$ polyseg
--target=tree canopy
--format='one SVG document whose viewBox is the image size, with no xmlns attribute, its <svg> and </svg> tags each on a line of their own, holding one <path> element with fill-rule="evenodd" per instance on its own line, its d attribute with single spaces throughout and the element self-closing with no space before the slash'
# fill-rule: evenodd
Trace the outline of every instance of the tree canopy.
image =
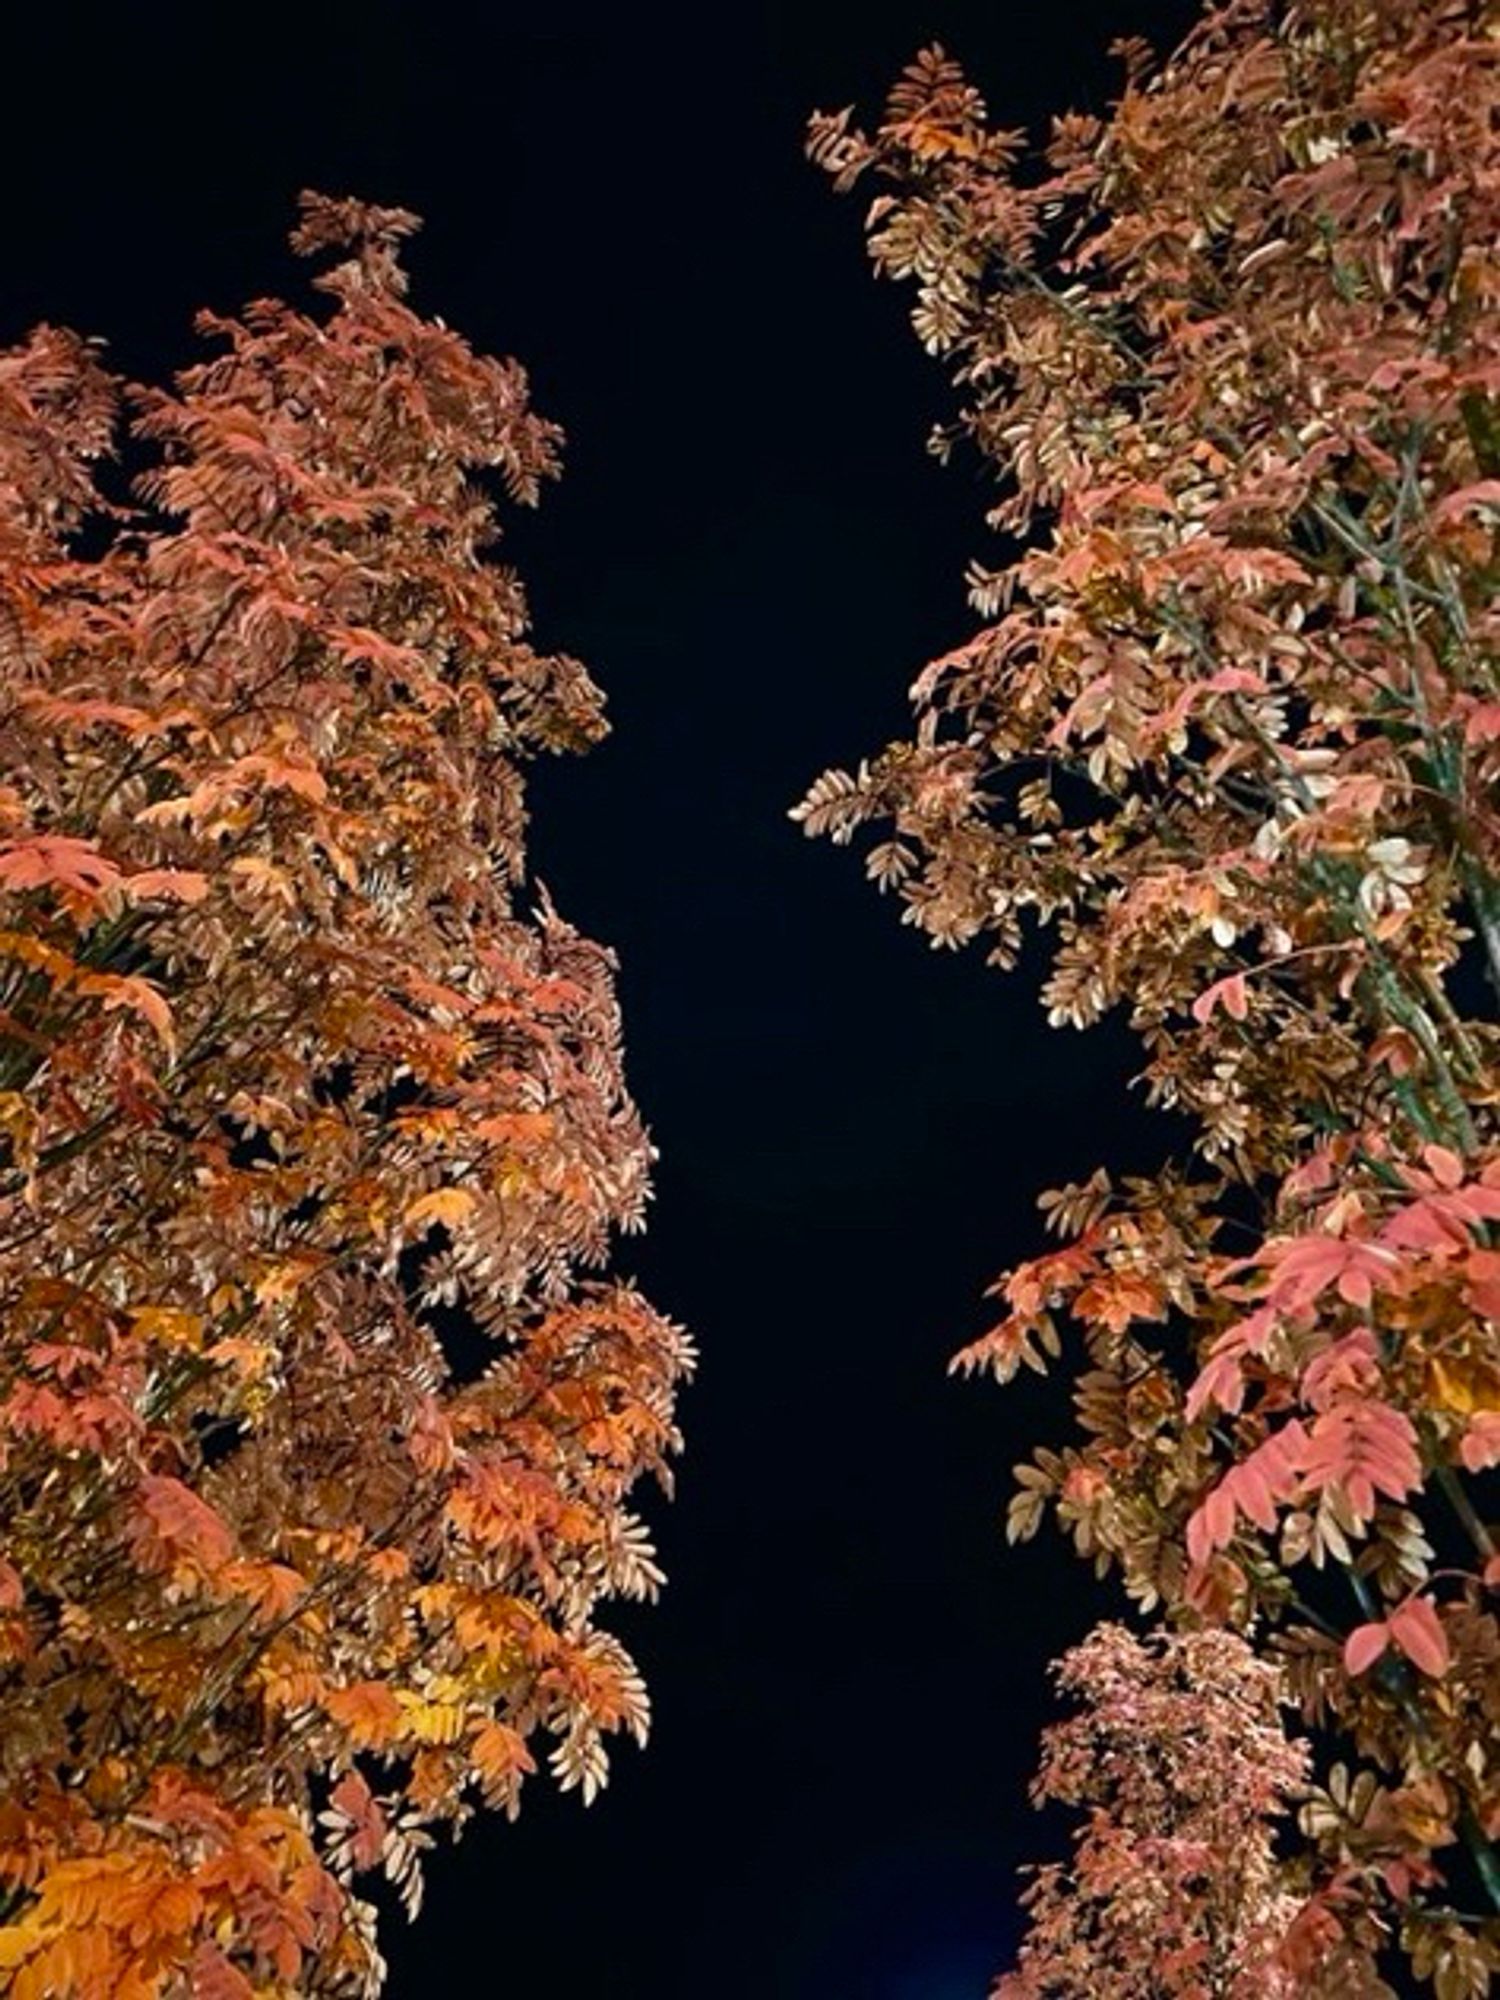
<svg viewBox="0 0 1500 2000">
<path fill-rule="evenodd" d="M 1005 1379 L 1067 1356 L 1080 1434 L 1019 1468 L 1010 1533 L 1029 1537 L 1050 1509 L 1083 1556 L 1175 1628 L 1229 1624 L 1252 1637 L 1337 1765 L 1304 1804 L 1298 1916 L 1285 1943 L 1307 1991 L 1378 1991 L 1393 1939 L 1443 1996 L 1484 1992 L 1500 1956 L 1500 1631 L 1492 1608 L 1500 1561 L 1484 1507 L 1500 1447 L 1500 1037 L 1493 1004 L 1500 973 L 1500 707 L 1495 586 L 1500 570 L 1500 216 L 1496 41 L 1466 0 L 1226 1 L 1160 66 L 1135 42 L 1109 115 L 1058 117 L 1039 156 L 988 120 L 982 95 L 940 48 L 907 69 L 873 135 L 842 114 L 814 119 L 810 151 L 842 187 L 874 182 L 868 241 L 878 270 L 916 286 L 915 330 L 963 392 L 937 450 L 975 449 L 997 475 L 999 556 L 969 571 L 980 629 L 919 674 L 912 736 L 815 784 L 797 816 L 840 842 L 878 825 L 868 870 L 936 946 L 981 942 L 999 967 L 1015 964 L 1028 920 L 1053 941 L 1043 1000 L 1055 1025 L 1083 1030 L 1122 1007 L 1145 1047 L 1148 1100 L 1190 1120 L 1191 1144 L 1152 1178 L 1098 1172 L 1042 1199 L 1060 1246 L 999 1279 L 1000 1322 L 957 1360 Z"/>
<path fill-rule="evenodd" d="M 422 1849 L 481 1801 L 512 1810 L 541 1738 L 562 1785 L 597 1789 L 611 1731 L 646 1734 L 648 1701 L 629 1656 L 595 1616 L 608 1597 L 653 1595 L 660 1575 L 628 1494 L 644 1472 L 665 1478 L 688 1342 L 628 1285 L 601 1277 L 614 1233 L 641 1225 L 652 1150 L 624 1083 L 611 959 L 526 886 L 523 767 L 536 754 L 583 748 L 604 732 L 599 692 L 578 663 L 531 648 L 520 581 L 487 553 L 498 533 L 493 483 L 524 505 L 557 470 L 558 431 L 530 410 L 525 374 L 410 309 L 397 250 L 414 216 L 310 194 L 293 244 L 328 261 L 318 317 L 267 299 L 199 326 L 220 348 L 167 389 L 129 390 L 132 492 L 107 471 L 122 393 L 91 344 L 47 326 L 0 359 L 0 1130 L 0 1884 L 0 1965 L 16 1997 L 373 1993 L 383 1971 L 358 1873 L 381 1869 L 415 1910 Z"/>
</svg>

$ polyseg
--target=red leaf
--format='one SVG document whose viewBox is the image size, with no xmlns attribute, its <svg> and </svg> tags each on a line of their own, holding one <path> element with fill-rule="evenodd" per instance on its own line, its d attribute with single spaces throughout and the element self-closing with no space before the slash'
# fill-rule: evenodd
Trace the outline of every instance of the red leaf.
<svg viewBox="0 0 1500 2000">
<path fill-rule="evenodd" d="M 1441 525 L 1461 514 L 1482 507 L 1500 508 L 1500 480 L 1484 479 L 1448 494 L 1431 509 L 1431 519 L 1434 525 Z"/>
<path fill-rule="evenodd" d="M 1187 1528 L 1187 1545 L 1190 1561 L 1197 1567 L 1201 1567 L 1216 1549 L 1227 1546 L 1234 1536 L 1236 1512 L 1233 1490 L 1224 1481 L 1212 1490 L 1190 1518 Z"/>
<path fill-rule="evenodd" d="M 1392 1636 L 1388 1624 L 1382 1621 L 1363 1624 L 1352 1631 L 1345 1642 L 1344 1653 L 1345 1668 L 1351 1677 L 1365 1673 L 1385 1652 Z"/>
<path fill-rule="evenodd" d="M 1244 1403 L 1245 1381 L 1238 1352 L 1226 1351 L 1212 1354 L 1189 1390 L 1184 1413 L 1190 1421 L 1196 1421 L 1212 1402 L 1229 1414 L 1237 1413 Z"/>
<path fill-rule="evenodd" d="M 1481 1411 L 1471 1417 L 1460 1445 L 1460 1456 L 1466 1469 L 1473 1474 L 1500 1463 L 1500 1411 Z"/>
<path fill-rule="evenodd" d="M 1269 1301 L 1281 1311 L 1294 1311 L 1314 1301 L 1331 1284 L 1336 1283 L 1340 1296 L 1352 1305 L 1368 1305 L 1376 1283 L 1388 1281 L 1401 1262 L 1394 1251 L 1382 1245 L 1315 1234 L 1274 1243 L 1271 1249 L 1276 1276 L 1268 1294 Z"/>
<path fill-rule="evenodd" d="M 1248 998 L 1244 972 L 1238 972 L 1216 982 L 1199 995 L 1192 1005 L 1191 1011 L 1194 1019 L 1201 1024 L 1207 1024 L 1217 1007 L 1222 1005 L 1226 1013 L 1236 1020 L 1244 1020 L 1248 1012 Z"/>
<path fill-rule="evenodd" d="M 189 1966 L 190 1989 L 197 2000 L 254 2000 L 254 1989 L 249 1981 L 215 1945 L 205 1940 L 197 1946 Z"/>
<path fill-rule="evenodd" d="M 1398 1502 L 1422 1485 L 1422 1469 L 1414 1428 L 1404 1413 L 1378 1401 L 1346 1393 L 1318 1416 L 1309 1435 L 1303 1469 L 1309 1488 L 1316 1493 L 1329 1486 L 1340 1488 L 1357 1519 L 1366 1520 L 1374 1514 L 1377 1491 Z"/>
<path fill-rule="evenodd" d="M 1470 1252 L 1465 1265 L 1465 1297 L 1475 1311 L 1492 1320 L 1500 1320 L 1500 1252 L 1480 1249 Z"/>
<path fill-rule="evenodd" d="M 233 1537 L 223 1518 L 194 1491 L 173 1476 L 147 1475 L 139 1482 L 138 1493 L 142 1516 L 137 1537 L 143 1545 L 173 1557 L 188 1556 L 207 1569 L 221 1569 L 233 1553 Z"/>
<path fill-rule="evenodd" d="M 1428 1600 L 1419 1596 L 1409 1599 L 1392 1613 L 1388 1622 L 1391 1637 L 1403 1653 L 1423 1672 L 1433 1677 L 1439 1677 L 1446 1672 L 1451 1660 L 1447 1639 L 1437 1612 Z"/>
<path fill-rule="evenodd" d="M 364 1778 L 357 1770 L 351 1769 L 341 1777 L 330 1795 L 330 1804 L 350 1822 L 350 1842 L 352 1858 L 358 1868 L 371 1868 L 379 1861 L 387 1831 L 386 1821 Z"/>
<path fill-rule="evenodd" d="M 1464 1178 L 1464 1165 L 1462 1159 L 1448 1148 L 1435 1144 L 1429 1144 L 1423 1147 L 1423 1158 L 1441 1188 L 1451 1189 L 1459 1186 Z"/>
</svg>

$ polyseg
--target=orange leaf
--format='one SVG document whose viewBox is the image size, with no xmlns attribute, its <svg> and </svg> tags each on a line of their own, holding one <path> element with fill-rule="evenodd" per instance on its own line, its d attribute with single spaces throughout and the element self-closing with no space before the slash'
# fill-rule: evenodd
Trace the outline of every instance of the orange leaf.
<svg viewBox="0 0 1500 2000">
<path fill-rule="evenodd" d="M 91 842 L 67 836 L 39 835 L 26 840 L 6 843 L 0 849 L 0 886 L 17 891 L 44 886 L 54 886 L 94 895 L 120 881 L 122 871 Z"/>
<path fill-rule="evenodd" d="M 471 1739 L 470 1754 L 474 1766 L 485 1783 L 492 1786 L 503 1784 L 515 1774 L 534 1772 L 536 1766 L 523 1737 L 515 1730 L 495 1720 L 482 1725 Z"/>
<path fill-rule="evenodd" d="M 158 869 L 139 872 L 125 879 L 122 886 L 126 895 L 133 900 L 157 897 L 193 904 L 202 901 L 209 891 L 209 878 L 201 872 L 189 870 Z"/>
<path fill-rule="evenodd" d="M 175 1047 L 171 1009 L 157 987 L 139 975 L 88 974 L 78 982 L 85 991 L 99 995 L 106 1011 L 128 1009 L 137 1014 L 153 1028 L 170 1052 Z"/>
<path fill-rule="evenodd" d="M 365 1681 L 329 1691 L 321 1700 L 325 1711 L 344 1728 L 354 1743 L 363 1748 L 381 1748 L 394 1740 L 403 1730 L 403 1713 L 393 1692 L 384 1682 Z"/>
</svg>

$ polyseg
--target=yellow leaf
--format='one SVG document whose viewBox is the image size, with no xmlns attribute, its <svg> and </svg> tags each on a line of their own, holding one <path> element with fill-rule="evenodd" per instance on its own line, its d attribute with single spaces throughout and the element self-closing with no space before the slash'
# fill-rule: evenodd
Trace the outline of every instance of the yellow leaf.
<svg viewBox="0 0 1500 2000">
<path fill-rule="evenodd" d="M 1431 1397 L 1441 1407 L 1466 1416 L 1478 1411 L 1500 1410 L 1500 1371 L 1481 1357 L 1431 1357 L 1427 1363 Z"/>
<path fill-rule="evenodd" d="M 167 1346 L 196 1350 L 201 1346 L 205 1322 L 197 1315 L 181 1309 L 161 1306 L 148 1306 L 131 1309 L 130 1316 L 132 1330 L 143 1339 L 152 1340 Z"/>
<path fill-rule="evenodd" d="M 475 1196 L 460 1188 L 450 1187 L 433 1191 L 412 1202 L 405 1211 L 405 1222 L 410 1228 L 425 1227 L 437 1223 L 451 1226 L 465 1220 L 475 1206 Z"/>
<path fill-rule="evenodd" d="M 430 1701 L 408 1690 L 397 1690 L 396 1698 L 408 1729 L 420 1741 L 437 1744 L 449 1744 L 457 1741 L 463 1733 L 465 1719 L 462 1708 L 443 1702 Z"/>
</svg>

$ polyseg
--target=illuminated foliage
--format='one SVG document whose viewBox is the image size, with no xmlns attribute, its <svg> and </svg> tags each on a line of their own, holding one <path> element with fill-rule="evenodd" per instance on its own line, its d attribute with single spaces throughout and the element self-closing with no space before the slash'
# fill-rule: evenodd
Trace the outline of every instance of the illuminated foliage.
<svg viewBox="0 0 1500 2000">
<path fill-rule="evenodd" d="M 1308 1777 L 1306 1750 L 1286 1742 L 1278 1713 L 1278 1673 L 1234 1633 L 1210 1630 L 1165 1637 L 1144 1645 L 1120 1625 L 1103 1625 L 1057 1664 L 1058 1685 L 1083 1703 L 1081 1711 L 1047 1729 L 1034 1800 L 1090 1807 L 1088 1820 L 1076 1837 L 1072 1868 L 1041 1867 L 1024 1895 L 1032 1923 L 1017 1972 L 1000 1980 L 995 2000 L 1077 2000 L 1159 2000 L 1213 1994 L 1252 2000 L 1291 2000 L 1297 1990 L 1293 1973 L 1277 1959 L 1297 1903 L 1279 1883 L 1272 1836 L 1276 1817 Z"/>
<path fill-rule="evenodd" d="M 334 256 L 318 318 L 269 301 L 200 324 L 223 351 L 134 402 L 139 502 L 106 501 L 93 475 L 115 435 L 118 390 L 87 343 L 45 327 L 0 359 L 0 1129 L 0 1703 L 0 1968 L 15 2000 L 373 1993 L 382 1970 L 357 1872 L 382 1869 L 415 1911 L 421 1850 L 483 1802 L 511 1810 L 543 1744 L 562 1785 L 598 1788 L 608 1733 L 647 1729 L 642 1683 L 594 1610 L 609 1595 L 651 1596 L 660 1577 L 627 1494 L 674 1451 L 673 1398 L 691 1349 L 629 1286 L 597 1278 L 615 1231 L 640 1225 L 652 1151 L 623 1083 L 611 959 L 550 909 L 524 908 L 522 766 L 535 753 L 581 748 L 604 732 L 599 694 L 580 665 L 531 650 L 519 581 L 484 553 L 497 534 L 488 476 L 526 505 L 555 471 L 559 433 L 530 412 L 524 375 L 408 309 L 397 249 L 415 217 L 309 195 L 295 247 Z"/>
<path fill-rule="evenodd" d="M 1492 1603 L 1500 1566 L 1485 1499 L 1500 1449 L 1500 1046 L 1493 999 L 1500 974 L 1500 693 L 1495 586 L 1500 570 L 1500 44 L 1464 0 L 1229 0 L 1159 69 L 1132 43 L 1122 94 L 1106 118 L 1060 117 L 1040 158 L 1024 165 L 1024 135 L 991 129 L 980 95 L 939 49 L 908 69 L 872 138 L 843 115 L 815 119 L 810 149 L 843 187 L 874 178 L 869 241 L 878 269 L 917 286 L 916 331 L 962 387 L 963 408 L 936 448 L 977 447 L 1002 484 L 988 524 L 1008 540 L 997 565 L 969 573 L 981 629 L 917 678 L 913 737 L 816 784 L 797 816 L 840 842 L 879 824 L 869 870 L 936 945 L 982 941 L 998 966 L 1015 962 L 1027 913 L 1055 942 L 1044 1002 L 1055 1025 L 1085 1028 L 1120 1006 L 1145 1044 L 1148 1100 L 1193 1120 L 1193 1153 L 1148 1181 L 1094 1178 L 1043 1200 L 1061 1245 L 999 1280 L 1000 1322 L 958 1358 L 1004 1379 L 1081 1349 L 1077 1440 L 1020 1468 L 1010 1532 L 1027 1537 L 1049 1509 L 1101 1572 L 1115 1571 L 1143 1610 L 1241 1628 L 1281 1667 L 1309 1728 L 1347 1761 L 1305 1805 L 1291 1950 L 1304 1991 L 1381 1992 L 1377 1954 L 1399 1949 L 1444 1998 L 1482 1992 L 1500 1958 L 1500 1637 Z"/>
</svg>

